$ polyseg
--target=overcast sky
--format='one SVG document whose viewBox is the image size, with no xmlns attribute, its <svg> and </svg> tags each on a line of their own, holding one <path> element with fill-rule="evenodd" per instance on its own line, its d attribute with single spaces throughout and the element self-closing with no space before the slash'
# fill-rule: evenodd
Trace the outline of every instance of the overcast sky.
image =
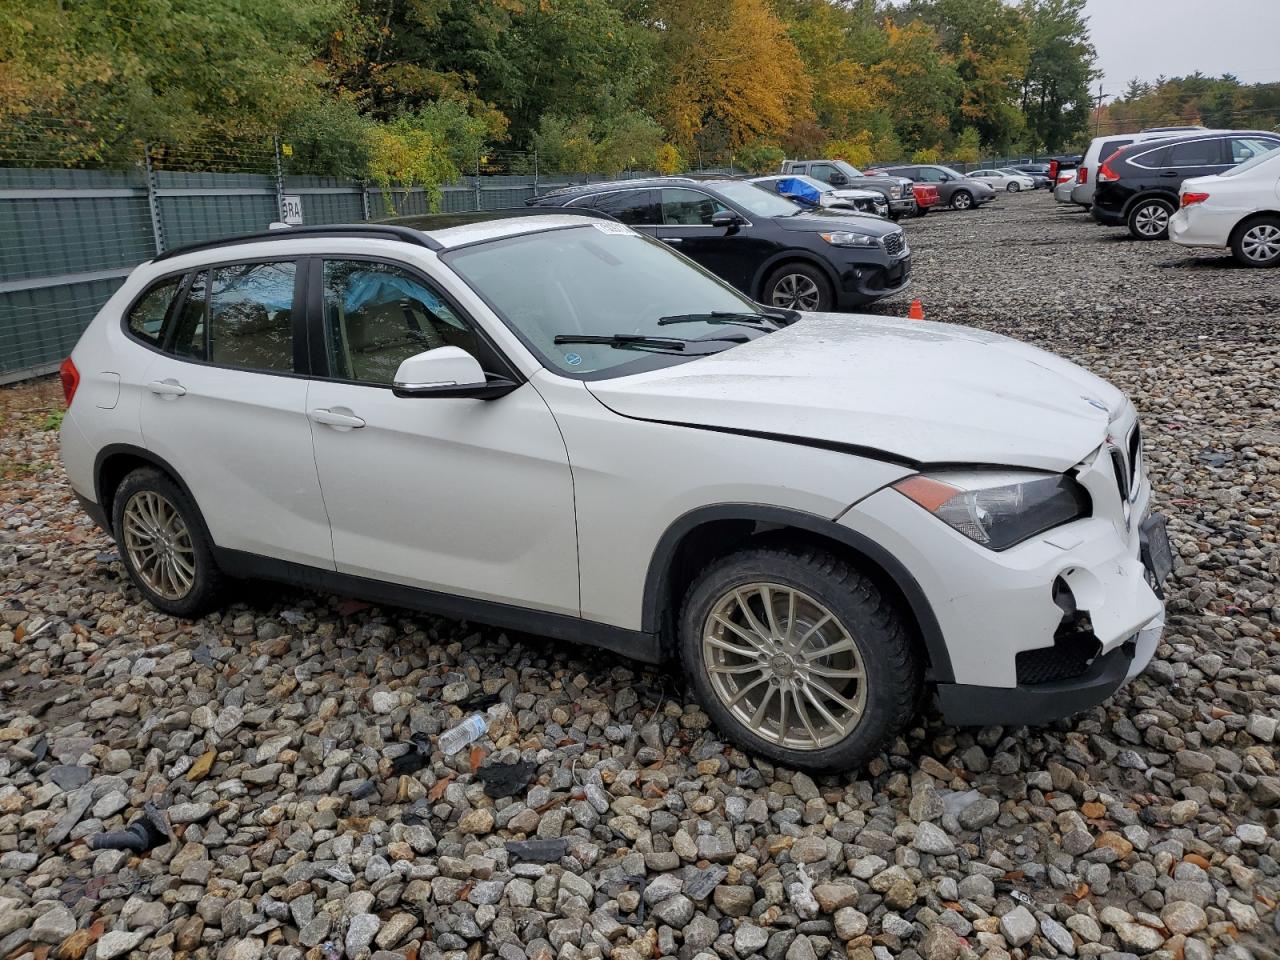
<svg viewBox="0 0 1280 960">
<path fill-rule="evenodd" d="M 1136 77 L 1149 82 L 1162 74 L 1170 76 L 1186 75 L 1197 70 L 1214 77 L 1229 71 L 1245 83 L 1280 81 L 1280 0 L 1087 0 L 1092 38 L 1098 54 L 1097 68 L 1103 72 L 1102 85 L 1107 98 L 1121 93 L 1130 78 Z"/>
</svg>

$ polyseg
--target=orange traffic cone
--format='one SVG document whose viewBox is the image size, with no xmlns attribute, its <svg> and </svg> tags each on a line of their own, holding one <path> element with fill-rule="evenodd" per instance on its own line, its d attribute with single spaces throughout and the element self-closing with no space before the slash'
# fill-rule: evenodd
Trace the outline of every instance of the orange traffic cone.
<svg viewBox="0 0 1280 960">
<path fill-rule="evenodd" d="M 911 320 L 924 320 L 924 313 L 921 300 L 917 298 L 913 300 L 908 311 L 907 318 Z"/>
</svg>

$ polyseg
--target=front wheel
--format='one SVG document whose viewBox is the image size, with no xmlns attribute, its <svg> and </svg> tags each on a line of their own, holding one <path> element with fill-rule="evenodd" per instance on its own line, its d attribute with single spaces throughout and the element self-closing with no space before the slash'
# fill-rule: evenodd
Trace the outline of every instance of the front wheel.
<svg viewBox="0 0 1280 960">
<path fill-rule="evenodd" d="M 1231 242 L 1232 251 L 1237 261 L 1246 266 L 1261 268 L 1280 266 L 1280 218 L 1273 216 L 1263 216 L 1246 222 L 1234 232 Z"/>
<path fill-rule="evenodd" d="M 1013 181 L 1008 184 L 1007 188 L 1007 192 L 1013 193 L 1020 192 L 1021 188 L 1020 183 Z"/>
<path fill-rule="evenodd" d="M 1166 200 L 1150 198 L 1140 201 L 1133 207 L 1128 216 L 1128 228 L 1132 236 L 1138 240 L 1149 241 L 1167 239 L 1170 218 L 1173 212 L 1173 205 Z"/>
<path fill-rule="evenodd" d="M 951 207 L 956 210 L 967 210 L 972 208 L 973 204 L 973 196 L 967 191 L 960 190 L 953 195 L 951 202 Z"/>
<path fill-rule="evenodd" d="M 780 547 L 742 550 L 717 562 L 697 579 L 686 597 L 679 624 L 681 660 L 702 703 L 723 734 L 747 750 L 792 767 L 815 770 L 856 768 L 870 759 L 912 718 L 922 685 L 921 663 L 902 617 L 869 580 L 841 558 L 820 550 Z"/>
<path fill-rule="evenodd" d="M 214 606 L 221 592 L 222 576 L 212 555 L 212 545 L 195 504 L 171 478 L 155 469 L 141 468 L 127 475 L 116 490 L 113 501 L 113 530 L 125 568 L 133 582 L 151 605 L 167 613 L 184 618 L 196 617 Z"/>
<path fill-rule="evenodd" d="M 929 207 L 919 206 L 915 215 L 917 218 L 924 217 L 929 211 Z"/>
<path fill-rule="evenodd" d="M 783 265 L 773 272 L 765 282 L 761 301 L 775 307 L 803 311 L 828 311 L 832 309 L 834 298 L 831 283 L 819 268 L 805 263 L 797 262 Z"/>
</svg>

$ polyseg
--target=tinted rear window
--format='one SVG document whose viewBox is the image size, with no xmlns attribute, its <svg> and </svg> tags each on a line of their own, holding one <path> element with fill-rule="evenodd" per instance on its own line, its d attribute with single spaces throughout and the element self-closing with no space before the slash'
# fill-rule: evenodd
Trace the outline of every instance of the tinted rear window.
<svg viewBox="0 0 1280 960">
<path fill-rule="evenodd" d="M 1103 143 L 1099 153 L 1099 157 L 1100 161 L 1104 162 L 1112 156 L 1116 151 L 1122 147 L 1130 145 L 1134 141 L 1127 139 L 1119 139 L 1108 141 Z"/>
<path fill-rule="evenodd" d="M 162 327 L 170 306 L 182 280 L 180 276 L 166 279 L 152 286 L 135 303 L 128 316 L 128 329 L 132 335 L 154 346 L 159 344 L 162 333 Z"/>
<path fill-rule="evenodd" d="M 1169 147 L 1168 157 L 1163 165 L 1172 167 L 1185 166 L 1202 166 L 1220 164 L 1222 140 L 1198 140 L 1178 144 L 1174 144 Z"/>
</svg>

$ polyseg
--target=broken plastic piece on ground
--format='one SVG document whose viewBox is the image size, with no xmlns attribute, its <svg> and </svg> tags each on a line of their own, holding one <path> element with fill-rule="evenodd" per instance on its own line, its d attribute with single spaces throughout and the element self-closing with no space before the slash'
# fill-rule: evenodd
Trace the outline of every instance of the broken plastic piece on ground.
<svg viewBox="0 0 1280 960">
<path fill-rule="evenodd" d="M 147 803 L 144 807 L 144 812 L 123 830 L 107 832 L 89 837 L 87 843 L 90 849 L 119 849 L 132 850 L 138 853 L 145 853 L 169 841 L 172 836 L 166 818 L 153 804 Z"/>
<path fill-rule="evenodd" d="M 393 759 L 391 763 L 391 774 L 396 777 L 417 772 L 429 764 L 431 749 L 430 742 L 426 734 L 416 733 L 410 737 L 410 751 Z"/>
<path fill-rule="evenodd" d="M 456 753 L 482 736 L 487 732 L 488 722 L 484 714 L 480 713 L 475 713 L 465 719 L 460 723 L 441 734 L 438 742 L 441 752 L 448 756 Z"/>
<path fill-rule="evenodd" d="M 504 845 L 510 855 L 529 862 L 544 863 L 556 862 L 567 853 L 567 840 L 563 838 L 535 839 L 519 841 L 509 841 Z"/>
<path fill-rule="evenodd" d="M 459 709 L 477 711 L 486 710 L 500 702 L 498 694 L 490 694 L 478 693 L 457 705 L 461 708 Z"/>
<path fill-rule="evenodd" d="M 509 764 L 492 762 L 480 767 L 477 772 L 477 776 L 484 785 L 484 793 L 494 799 L 513 796 L 523 790 L 531 780 L 536 769 L 536 764 L 526 761 L 517 761 Z"/>
</svg>

